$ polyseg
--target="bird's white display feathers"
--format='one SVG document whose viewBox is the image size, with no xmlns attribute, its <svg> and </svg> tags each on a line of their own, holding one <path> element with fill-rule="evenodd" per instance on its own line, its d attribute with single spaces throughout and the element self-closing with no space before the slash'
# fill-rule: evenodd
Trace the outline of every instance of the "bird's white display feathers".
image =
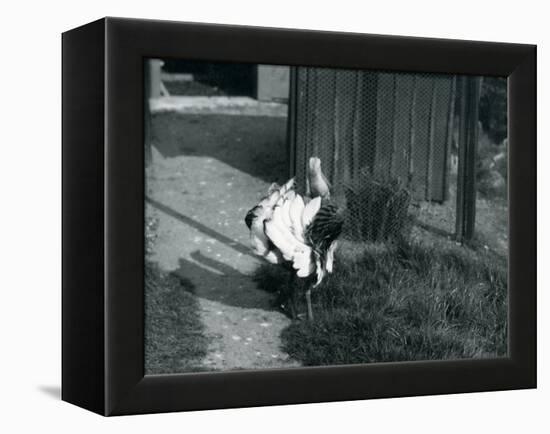
<svg viewBox="0 0 550 434">
<path fill-rule="evenodd" d="M 302 223 L 302 216 L 305 206 L 303 198 L 299 195 L 296 195 L 293 201 L 291 201 L 289 211 L 289 215 L 291 224 L 290 226 L 293 234 L 300 242 L 304 242 L 303 234 L 304 232 L 304 227 Z"/>
<path fill-rule="evenodd" d="M 335 251 L 337 244 L 336 239 L 341 233 L 343 221 L 339 208 L 330 200 L 330 185 L 321 170 L 321 160 L 316 157 L 310 157 L 307 173 L 306 196 L 302 196 L 294 191 L 294 178 L 290 179 L 287 183 L 280 187 L 275 183 L 270 186 L 266 196 L 245 215 L 245 223 L 249 227 L 251 244 L 255 253 L 273 264 L 290 264 L 298 277 L 304 278 L 313 275 L 317 278 L 315 283 L 311 282 L 309 288 L 305 293 L 308 306 L 308 319 L 313 318 L 310 295 L 311 289 L 319 285 L 327 272 L 331 273 L 333 269 Z"/>
<path fill-rule="evenodd" d="M 303 205 L 303 200 L 300 195 L 296 194 L 293 190 L 289 190 L 285 194 L 281 195 L 275 206 L 271 218 L 266 220 L 264 224 L 265 233 L 269 239 L 280 252 L 285 260 L 291 262 L 293 267 L 297 272 L 298 277 L 306 277 L 314 271 L 312 260 L 312 249 L 304 243 L 304 235 L 303 216 L 306 209 Z M 298 213 L 301 207 L 303 213 Z M 294 214 L 290 213 L 292 208 Z M 299 221 L 299 225 L 294 224 Z"/>
<path fill-rule="evenodd" d="M 319 285 L 323 279 L 326 273 L 331 274 L 333 270 L 334 260 L 334 256 L 335 250 L 337 246 L 337 242 L 335 239 L 331 244 L 326 254 L 324 265 L 321 257 L 315 252 L 313 254 L 315 261 L 315 268 L 317 279 L 314 287 Z"/>
<path fill-rule="evenodd" d="M 316 197 L 308 202 L 305 206 L 301 217 L 302 225 L 304 229 L 312 222 L 315 216 L 319 210 L 321 205 L 321 197 Z"/>
<path fill-rule="evenodd" d="M 253 210 L 254 217 L 250 229 L 250 239 L 252 248 L 256 254 L 265 258 L 268 262 L 276 264 L 286 261 L 291 262 L 299 277 L 307 277 L 316 270 L 311 247 L 306 244 L 304 238 L 305 231 L 321 207 L 321 198 L 314 198 L 306 204 L 303 197 L 294 191 L 294 179 L 292 179 L 278 189 L 276 183 L 269 188 L 268 194 Z"/>
<path fill-rule="evenodd" d="M 270 241 L 264 231 L 264 221 L 271 219 L 276 205 L 281 198 L 290 192 L 294 193 L 294 180 L 293 178 L 281 187 L 276 184 L 272 184 L 268 191 L 268 195 L 260 201 L 254 210 L 254 217 L 250 229 L 250 241 L 253 251 L 258 255 L 263 257 L 269 262 L 275 264 L 283 262 L 282 256 L 279 251 L 270 249 Z"/>
<path fill-rule="evenodd" d="M 326 265 L 326 269 L 328 273 L 332 273 L 333 270 L 334 258 L 335 251 L 338 244 L 337 240 L 333 241 L 328 250 L 327 255 Z"/>
<path fill-rule="evenodd" d="M 319 284 L 327 272 L 331 273 L 333 269 L 334 255 L 337 244 L 335 240 L 331 245 L 322 258 L 306 241 L 306 232 L 320 210 L 323 198 L 319 196 L 311 198 L 302 196 L 294 191 L 294 177 L 285 184 L 279 187 L 276 183 L 269 187 L 267 196 L 262 199 L 258 205 L 251 210 L 253 216 L 250 228 L 250 238 L 252 247 L 255 253 L 273 264 L 290 263 L 295 270 L 298 277 L 306 277 L 316 273 L 317 280 L 314 286 Z M 315 176 L 315 181 L 325 179 L 320 170 L 320 160 L 312 158 L 310 170 Z"/>
</svg>

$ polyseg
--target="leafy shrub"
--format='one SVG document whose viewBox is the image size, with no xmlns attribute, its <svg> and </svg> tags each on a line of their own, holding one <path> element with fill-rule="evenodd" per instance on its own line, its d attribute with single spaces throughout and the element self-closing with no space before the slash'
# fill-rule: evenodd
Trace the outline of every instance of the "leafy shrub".
<svg viewBox="0 0 550 434">
<path fill-rule="evenodd" d="M 496 77 L 484 77 L 482 81 L 479 110 L 479 118 L 482 124 L 484 130 L 495 143 L 501 143 L 507 136 L 507 82 L 506 78 Z"/>
<path fill-rule="evenodd" d="M 507 162 L 508 158 L 507 149 L 507 142 L 505 141 L 500 145 L 494 144 L 485 132 L 481 132 L 478 143 L 478 149 L 476 175 L 477 189 L 482 196 L 489 198 L 505 198 L 507 193 Z"/>
</svg>

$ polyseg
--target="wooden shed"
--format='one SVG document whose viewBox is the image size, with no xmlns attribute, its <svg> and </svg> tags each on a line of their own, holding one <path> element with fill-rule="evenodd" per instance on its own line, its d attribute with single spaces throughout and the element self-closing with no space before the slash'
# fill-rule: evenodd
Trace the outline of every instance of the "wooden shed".
<svg viewBox="0 0 550 434">
<path fill-rule="evenodd" d="M 299 67 L 294 69 L 291 89 L 290 128 L 290 140 L 293 159 L 293 171 L 300 181 L 304 180 L 307 159 L 311 156 L 319 156 L 323 162 L 323 169 L 336 190 L 353 181 L 363 173 L 382 181 L 397 180 L 410 190 L 415 200 L 444 201 L 447 196 L 447 164 L 452 132 L 455 79 L 452 75 L 362 71 Z"/>
</svg>

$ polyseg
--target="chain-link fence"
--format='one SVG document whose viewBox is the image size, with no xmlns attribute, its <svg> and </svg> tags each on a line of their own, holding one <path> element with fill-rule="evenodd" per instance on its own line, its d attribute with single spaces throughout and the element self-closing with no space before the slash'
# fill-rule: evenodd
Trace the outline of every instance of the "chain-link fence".
<svg viewBox="0 0 550 434">
<path fill-rule="evenodd" d="M 346 210 L 345 236 L 352 239 L 371 241 L 385 241 L 421 231 L 462 241 L 471 239 L 475 232 L 489 232 L 507 211 L 506 195 L 507 175 L 507 94 L 505 78 L 483 77 L 469 77 L 446 74 L 348 70 L 331 68 L 201 63 L 182 62 L 185 79 L 178 88 L 169 88 L 182 98 L 197 94 L 210 96 L 222 89 L 227 93 L 235 80 L 246 81 L 252 77 L 257 82 L 246 86 L 258 88 L 255 100 L 265 99 L 260 89 L 267 89 L 272 101 L 274 95 L 286 95 L 288 91 L 288 69 L 292 75 L 289 98 L 289 145 L 290 173 L 297 177 L 297 185 L 305 187 L 307 160 L 314 155 L 321 158 L 323 171 L 331 182 L 333 196 Z M 278 177 L 263 170 L 264 177 L 279 181 L 287 176 L 286 170 Z M 504 239 L 508 224 L 502 222 L 499 239 Z M 263 129 L 266 119 L 258 118 L 257 127 Z M 252 69 L 258 69 L 256 74 L 241 73 Z M 164 85 L 174 84 L 168 79 Z M 241 134 L 232 130 L 229 134 Z"/>
<path fill-rule="evenodd" d="M 456 232 L 458 162 L 459 158 L 458 115 L 467 116 L 467 112 L 456 105 L 461 88 L 456 76 L 443 74 L 382 72 L 301 67 L 294 70 L 291 100 L 290 135 L 294 158 L 293 166 L 299 185 L 305 185 L 306 163 L 310 156 L 321 157 L 323 170 L 331 183 L 335 199 L 348 210 L 344 234 L 351 238 L 369 241 L 385 241 L 397 238 L 411 230 L 413 222 L 427 230 L 450 236 Z"/>
</svg>

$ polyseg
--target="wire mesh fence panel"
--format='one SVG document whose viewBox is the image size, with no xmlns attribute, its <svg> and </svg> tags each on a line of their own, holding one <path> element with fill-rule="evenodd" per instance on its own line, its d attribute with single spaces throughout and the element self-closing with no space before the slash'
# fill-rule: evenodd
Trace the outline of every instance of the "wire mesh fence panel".
<svg viewBox="0 0 550 434">
<path fill-rule="evenodd" d="M 305 186 L 307 161 L 312 155 L 321 158 L 323 170 L 331 183 L 334 199 L 347 209 L 345 232 L 348 237 L 371 241 L 385 241 L 402 236 L 411 226 L 411 205 L 438 203 L 454 210 L 453 205 L 449 204 L 449 162 L 453 123 L 454 79 L 452 75 L 381 72 L 300 67 L 295 70 L 295 132 L 294 141 L 296 177 L 299 185 Z M 455 223 L 444 221 L 442 230 L 452 231 Z"/>
<path fill-rule="evenodd" d="M 476 190 L 475 221 L 475 238 L 481 245 L 506 257 L 508 250 L 508 169 L 507 86 L 507 79 L 503 77 L 483 77 L 481 81 L 479 109 L 479 131 L 475 158 L 476 164 L 475 172 Z"/>
</svg>

